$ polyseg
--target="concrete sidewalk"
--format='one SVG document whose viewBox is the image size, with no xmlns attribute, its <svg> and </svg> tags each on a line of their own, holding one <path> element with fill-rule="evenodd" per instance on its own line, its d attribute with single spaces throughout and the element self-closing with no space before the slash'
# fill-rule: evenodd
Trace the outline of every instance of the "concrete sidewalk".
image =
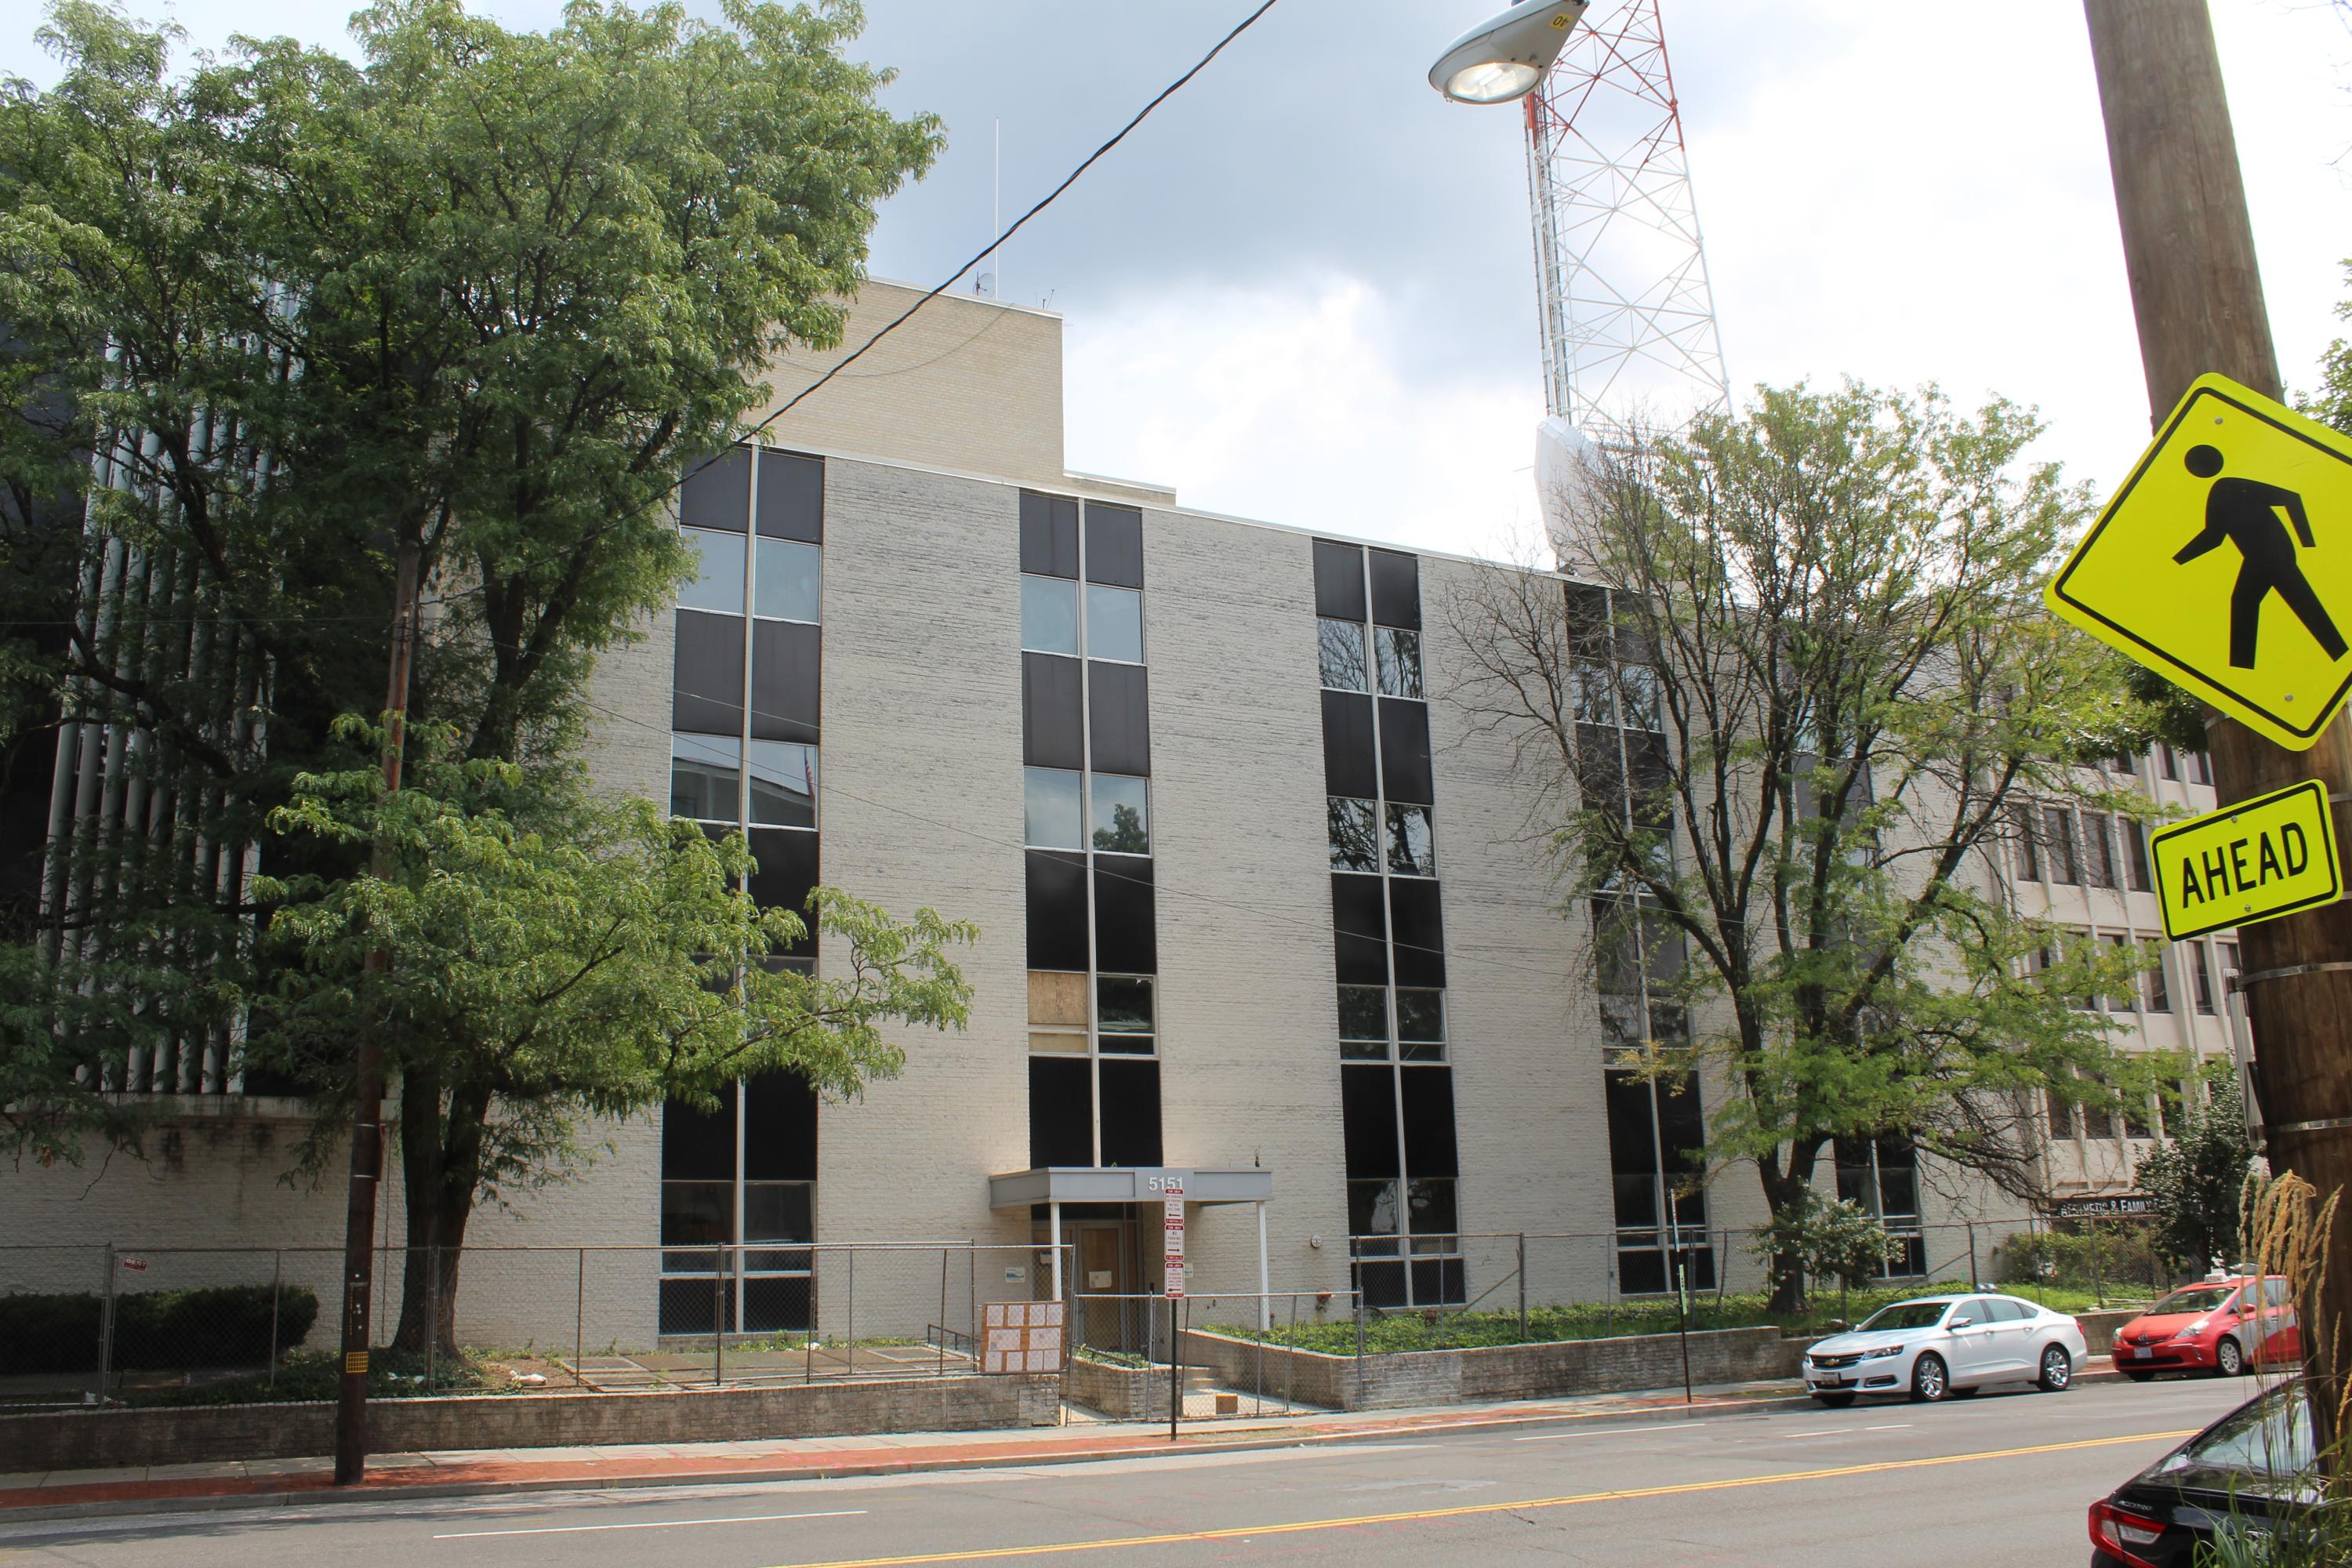
<svg viewBox="0 0 2352 1568">
<path fill-rule="evenodd" d="M 1165 1425 L 1076 1420 L 1059 1426 L 962 1433 L 921 1433 L 743 1442 L 445 1451 L 374 1456 L 362 1485 L 338 1489 L 326 1458 L 176 1464 L 137 1468 L 0 1473 L 0 1522 L 108 1513 L 269 1506 L 393 1495 L 422 1498 L 561 1490 L 826 1479 L 975 1468 L 1017 1468 L 1144 1455 L 1278 1447 L 1415 1434 L 1593 1421 L 1638 1421 L 1801 1407 L 1810 1402 L 1790 1380 L 1698 1387 L 1687 1402 L 1682 1389 L 1397 1411 L 1318 1413 L 1314 1415 L 1186 1422 L 1172 1440 Z M 2076 1381 L 2115 1377 L 2105 1358 L 2093 1358 Z"/>
</svg>

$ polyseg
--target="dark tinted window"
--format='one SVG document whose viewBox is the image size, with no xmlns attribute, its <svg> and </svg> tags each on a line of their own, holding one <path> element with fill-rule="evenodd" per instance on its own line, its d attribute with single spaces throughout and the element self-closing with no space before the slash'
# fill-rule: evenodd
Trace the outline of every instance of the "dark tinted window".
<svg viewBox="0 0 2352 1568">
<path fill-rule="evenodd" d="M 1451 1071 L 1449 1068 L 1405 1066 L 1399 1070 L 1406 1169 L 1414 1178 L 1458 1174 Z"/>
<path fill-rule="evenodd" d="M 753 637 L 751 733 L 753 738 L 814 743 L 819 740 L 819 706 L 821 684 L 820 627 L 809 623 L 755 621 Z"/>
<path fill-rule="evenodd" d="M 792 453 L 770 450 L 761 452 L 756 531 L 762 535 L 821 544 L 823 539 L 824 464 L 820 459 Z"/>
<path fill-rule="evenodd" d="M 1140 589 L 1144 584 L 1139 509 L 1090 502 L 1085 506 L 1086 551 L 1084 556 L 1087 581 Z"/>
<path fill-rule="evenodd" d="M 700 733 L 740 734 L 742 720 L 744 619 L 683 609 L 677 613 L 674 670 L 673 730 Z"/>
<path fill-rule="evenodd" d="M 1371 592 L 1371 618 L 1376 625 L 1418 629 L 1422 626 L 1417 556 L 1375 548 L 1369 552 Z"/>
<path fill-rule="evenodd" d="M 1649 1084 L 1631 1072 L 1604 1072 L 1604 1091 L 1616 1224 L 1622 1227 L 1647 1229 L 1658 1221 L 1654 1164 L 1655 1149 Z"/>
<path fill-rule="evenodd" d="M 1092 661 L 1088 673 L 1093 768 L 1101 772 L 1146 776 L 1150 773 L 1148 671 L 1140 666 L 1125 666 Z"/>
<path fill-rule="evenodd" d="M 668 1181 L 704 1180 L 729 1182 L 733 1179 L 736 1142 L 734 1100 L 736 1086 L 730 1082 L 721 1087 L 718 1110 L 705 1112 L 675 1100 L 664 1105 L 662 1130 L 662 1176 Z"/>
<path fill-rule="evenodd" d="M 1161 1163 L 1160 1115 L 1159 1062 L 1147 1059 L 1104 1059 L 1099 1062 L 1100 1079 L 1102 1163 L 1107 1166 L 1156 1166 Z"/>
<path fill-rule="evenodd" d="M 1076 579 L 1078 574 L 1078 506 L 1075 499 L 1046 496 L 1025 491 L 1020 496 L 1020 571 L 1032 574 Z"/>
<path fill-rule="evenodd" d="M 1085 766 L 1081 699 L 1081 666 L 1076 659 L 1046 655 L 1023 655 L 1024 761 L 1027 765 L 1074 769 Z"/>
<path fill-rule="evenodd" d="M 1325 689 L 1321 696 L 1327 795 L 1368 799 L 1378 795 L 1378 784 L 1372 731 L 1372 700 L 1369 696 Z"/>
<path fill-rule="evenodd" d="M 1095 864 L 1097 970 L 1140 974 L 1156 973 L 1155 903 L 1152 860 L 1141 856 L 1097 856 Z"/>
<path fill-rule="evenodd" d="M 1566 622 L 1571 650 L 1580 657 L 1610 658 L 1610 618 L 1608 591 L 1601 587 L 1573 583 L 1563 584 Z"/>
<path fill-rule="evenodd" d="M 680 521 L 683 526 L 746 532 L 749 509 L 750 458 L 747 449 L 738 446 L 706 460 L 689 461 L 685 467 L 685 478 L 680 499 Z"/>
<path fill-rule="evenodd" d="M 816 833 L 755 827 L 749 830 L 749 847 L 759 866 L 748 880 L 751 896 L 761 908 L 788 908 L 807 921 L 806 899 L 819 879 L 819 837 Z M 813 938 L 805 937 L 790 950 L 793 954 L 814 952 Z"/>
<path fill-rule="evenodd" d="M 1440 885 L 1434 881 L 1391 879 L 1388 888 L 1396 984 L 1406 986 L 1441 987 L 1445 984 L 1443 923 L 1440 901 Z"/>
<path fill-rule="evenodd" d="M 1030 1160 L 1033 1166 L 1088 1166 L 1094 1164 L 1092 1084 L 1087 1059 L 1033 1056 L 1029 1060 L 1030 1097 Z"/>
<path fill-rule="evenodd" d="M 1027 935 L 1027 967 L 1034 970 L 1085 971 L 1089 965 L 1087 918 L 1086 863 L 1084 855 L 1030 850 L 1026 855 Z"/>
<path fill-rule="evenodd" d="M 1335 873 L 1332 878 L 1332 901 L 1336 936 L 1337 978 L 1340 984 L 1381 985 L 1387 984 L 1386 942 L 1381 896 L 1382 880 L 1377 877 Z"/>
<path fill-rule="evenodd" d="M 1396 1110 L 1392 1068 L 1384 1064 L 1341 1068 L 1344 1147 L 1347 1173 L 1351 1180 L 1399 1175 Z"/>
<path fill-rule="evenodd" d="M 1380 749 L 1385 795 L 1390 801 L 1420 804 L 1434 803 L 1427 708 L 1423 702 L 1382 698 L 1380 714 Z"/>
<path fill-rule="evenodd" d="M 1317 542 L 1312 549 L 1317 612 L 1318 616 L 1360 623 L 1367 619 L 1361 547 L 1357 546 Z"/>
<path fill-rule="evenodd" d="M 762 1074 L 748 1081 L 745 1111 L 745 1177 L 753 1181 L 803 1181 L 816 1178 L 817 1108 L 815 1095 L 804 1079 L 790 1070 Z"/>
</svg>

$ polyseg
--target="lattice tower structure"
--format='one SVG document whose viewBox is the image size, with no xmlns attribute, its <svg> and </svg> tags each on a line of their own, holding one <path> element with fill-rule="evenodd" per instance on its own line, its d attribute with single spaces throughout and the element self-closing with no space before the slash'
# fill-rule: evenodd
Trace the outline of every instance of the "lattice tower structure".
<svg viewBox="0 0 2352 1568">
<path fill-rule="evenodd" d="M 1606 13 L 1586 18 L 1525 107 L 1548 411 L 1603 447 L 1626 444 L 1636 425 L 1678 426 L 1698 413 L 1728 410 L 1730 399 L 1681 121 L 1657 0 L 1618 0 Z"/>
</svg>

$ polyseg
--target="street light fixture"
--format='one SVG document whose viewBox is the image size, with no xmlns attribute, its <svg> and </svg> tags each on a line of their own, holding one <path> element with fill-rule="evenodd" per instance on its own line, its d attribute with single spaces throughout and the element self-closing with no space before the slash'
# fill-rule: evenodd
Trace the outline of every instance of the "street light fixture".
<svg viewBox="0 0 2352 1568">
<path fill-rule="evenodd" d="M 1571 30 L 1588 9 L 1589 0 L 1522 0 L 1461 37 L 1444 53 L 1429 73 L 1429 83 L 1451 100 L 1474 104 L 1498 104 L 1522 98 L 1535 87 L 1559 54 Z"/>
</svg>

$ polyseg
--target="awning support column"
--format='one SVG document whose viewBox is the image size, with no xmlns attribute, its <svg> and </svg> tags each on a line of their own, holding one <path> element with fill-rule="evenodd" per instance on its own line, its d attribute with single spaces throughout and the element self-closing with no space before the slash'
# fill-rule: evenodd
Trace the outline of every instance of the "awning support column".
<svg viewBox="0 0 2352 1568">
<path fill-rule="evenodd" d="M 1052 1300 L 1057 1302 L 1064 1301 L 1064 1276 L 1062 1246 L 1061 1205 L 1057 1198 L 1049 1202 L 1051 1253 L 1050 1273 Z"/>
<path fill-rule="evenodd" d="M 1265 1207 L 1265 1199 L 1255 1202 L 1259 1272 L 1259 1298 L 1258 1328 L 1263 1332 L 1271 1327 L 1270 1276 Z"/>
</svg>

